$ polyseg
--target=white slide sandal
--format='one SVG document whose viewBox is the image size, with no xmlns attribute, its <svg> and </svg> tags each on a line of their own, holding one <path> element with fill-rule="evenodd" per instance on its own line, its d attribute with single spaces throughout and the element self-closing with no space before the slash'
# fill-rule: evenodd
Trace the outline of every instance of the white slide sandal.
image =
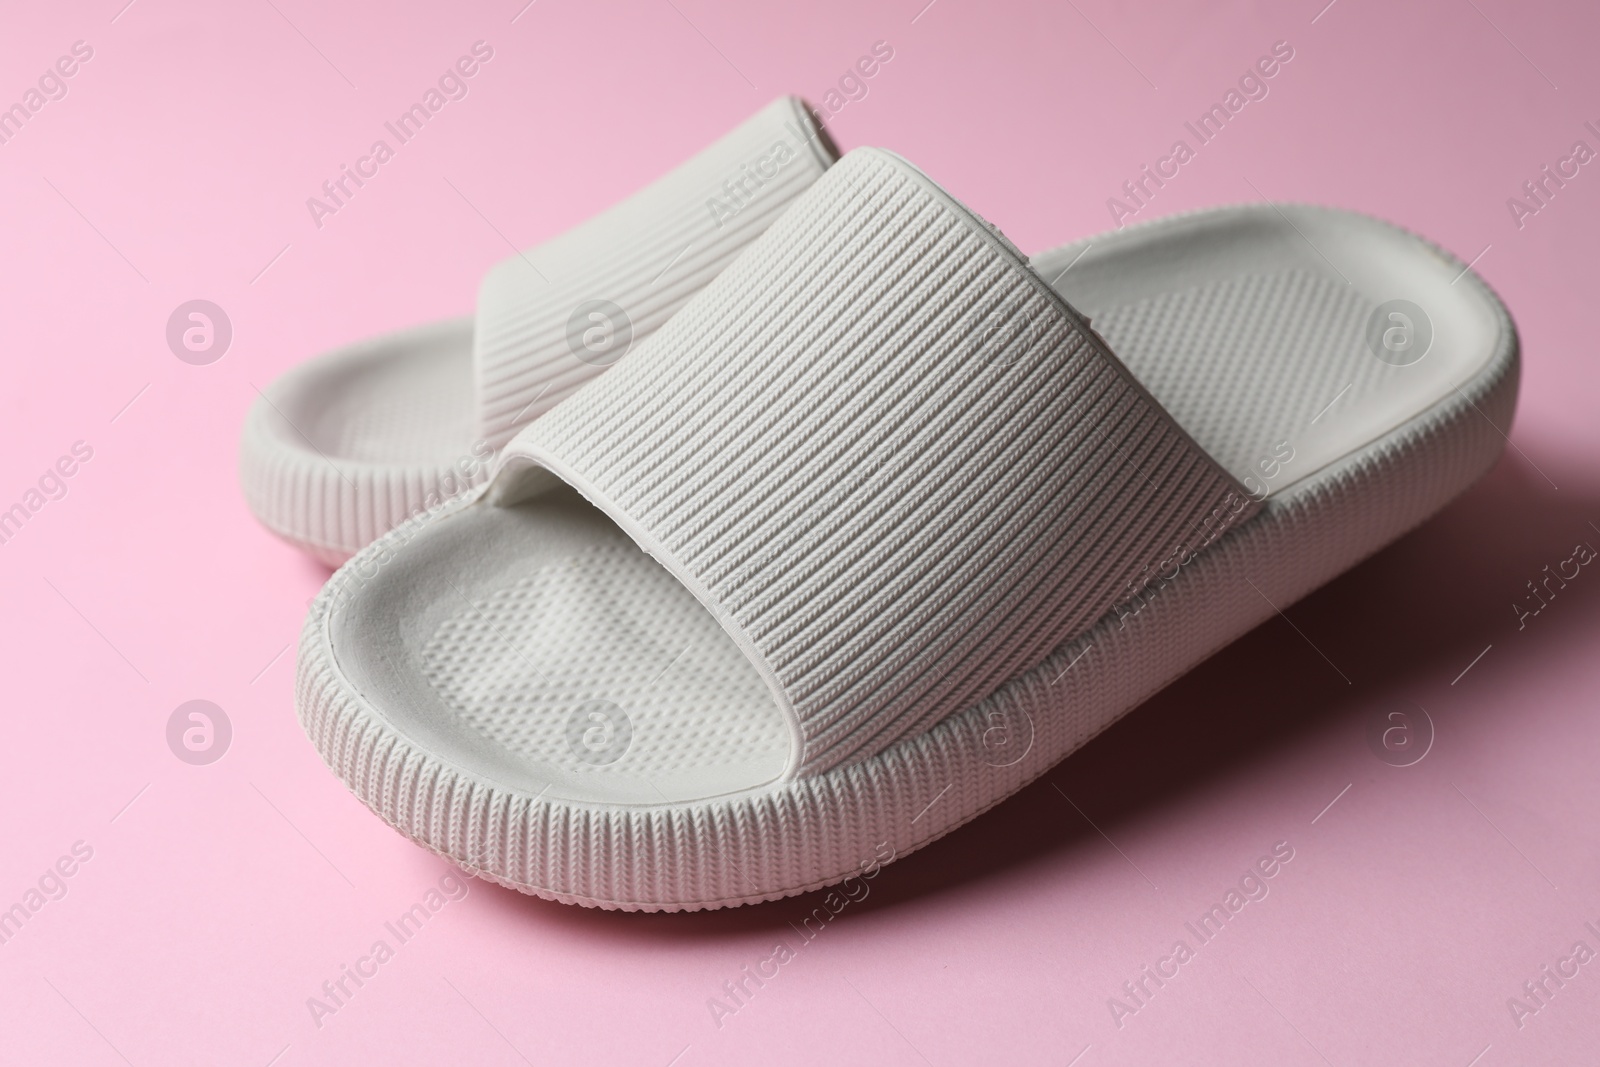
<svg viewBox="0 0 1600 1067">
<path fill-rule="evenodd" d="M 248 505 L 265 527 L 327 564 L 336 565 L 399 523 L 482 483 L 496 451 L 520 429 L 642 342 L 718 273 L 830 165 L 837 153 L 802 100 L 790 97 L 777 100 L 708 148 L 631 197 L 559 236 L 491 268 L 481 285 L 476 314 L 385 335 L 325 354 L 285 373 L 266 389 L 247 415 L 240 450 L 240 479 Z"/>
<path fill-rule="evenodd" d="M 644 346 L 522 432 L 502 451 L 487 484 L 372 544 L 336 574 L 312 607 L 299 648 L 297 703 L 303 727 L 328 764 L 371 809 L 406 836 L 489 880 L 553 900 L 628 910 L 693 910 L 765 901 L 845 881 L 941 837 L 1020 789 L 1190 667 L 1431 516 L 1495 463 L 1514 409 L 1519 359 L 1515 328 L 1501 303 L 1463 263 L 1397 228 L 1347 212 L 1266 204 L 1151 222 L 1026 260 L 1003 237 L 896 155 L 862 148 L 845 157 Z"/>
</svg>

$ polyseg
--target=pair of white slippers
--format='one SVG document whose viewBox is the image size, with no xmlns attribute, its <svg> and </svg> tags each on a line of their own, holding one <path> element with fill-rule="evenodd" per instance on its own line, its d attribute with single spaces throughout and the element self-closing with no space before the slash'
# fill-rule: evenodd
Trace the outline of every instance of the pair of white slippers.
<svg viewBox="0 0 1600 1067">
<path fill-rule="evenodd" d="M 383 820 L 470 872 L 547 899 L 631 910 L 685 910 L 751 903 L 822 887 L 935 840 L 1014 793 L 1198 661 L 1427 518 L 1483 474 L 1501 452 L 1515 402 L 1519 347 L 1508 312 L 1473 272 L 1426 241 L 1363 215 L 1268 203 L 1199 212 L 1124 229 L 1030 257 L 902 158 L 874 148 L 838 155 L 798 100 L 781 100 L 633 198 L 488 273 L 474 318 L 431 325 L 338 351 L 283 376 L 248 416 L 240 465 L 248 502 L 270 529 L 339 569 L 312 607 L 299 649 L 297 704 L 303 726 L 329 765 Z"/>
</svg>

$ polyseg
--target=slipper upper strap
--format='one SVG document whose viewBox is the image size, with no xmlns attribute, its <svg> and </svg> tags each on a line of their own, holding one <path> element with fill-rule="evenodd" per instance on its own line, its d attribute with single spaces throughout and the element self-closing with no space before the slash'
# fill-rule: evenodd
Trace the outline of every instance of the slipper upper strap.
<svg viewBox="0 0 1600 1067">
<path fill-rule="evenodd" d="M 594 378 L 654 331 L 718 273 L 831 164 L 834 155 L 800 99 L 787 96 L 776 101 L 688 161 L 624 201 L 531 250 L 507 258 L 487 272 L 480 289 L 474 335 L 475 382 L 480 436 L 493 448 L 501 447 L 518 429 Z"/>
<path fill-rule="evenodd" d="M 1165 577 L 1260 506 L 1193 442 L 1005 239 L 897 156 L 861 148 L 844 157 L 680 314 L 608 374 L 522 432 L 504 454 L 491 500 L 512 503 L 556 476 L 574 486 L 695 593 L 762 672 L 798 734 L 792 774 L 808 775 L 865 758 L 976 703 L 1161 575 Z"/>
</svg>

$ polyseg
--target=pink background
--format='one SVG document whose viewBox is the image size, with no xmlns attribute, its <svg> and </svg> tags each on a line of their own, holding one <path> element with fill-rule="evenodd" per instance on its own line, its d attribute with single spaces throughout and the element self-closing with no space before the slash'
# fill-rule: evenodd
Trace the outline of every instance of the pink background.
<svg viewBox="0 0 1600 1067">
<path fill-rule="evenodd" d="M 0 951 L 0 1062 L 92 1064 L 922 1063 L 1533 1064 L 1591 1062 L 1600 1015 L 1600 961 L 1590 963 L 1519 1029 L 1505 1002 L 1600 924 L 1599 576 L 1587 571 L 1520 632 L 1510 604 L 1581 539 L 1600 545 L 1594 329 L 1600 166 L 1589 166 L 1520 230 L 1505 201 L 1600 119 L 1592 5 L 1481 0 L 1123 4 L 820 1 L 778 11 L 709 0 L 455 2 L 430 15 L 402 5 L 154 0 L 14 5 L 0 40 L 0 103 L 15 99 L 80 38 L 95 55 L 0 153 L 0 510 L 81 439 L 95 454 L 0 552 L 6 730 L 0 756 L 0 908 L 17 901 L 79 840 L 94 854 Z M 607 914 L 554 905 L 476 882 L 318 1028 L 305 1003 L 448 870 L 372 817 L 325 769 L 293 719 L 293 640 L 325 573 L 257 527 L 235 486 L 237 428 L 258 387 L 313 352 L 378 331 L 469 310 L 483 270 L 632 191 L 784 91 L 819 99 L 879 39 L 895 56 L 831 122 L 840 146 L 885 145 L 912 159 L 1031 252 L 1107 228 L 1106 200 L 1280 39 L 1296 57 L 1141 216 L 1263 196 L 1332 203 L 1405 223 L 1477 263 L 1517 316 L 1526 358 L 1514 453 L 1437 520 L 1288 613 L 1353 682 L 1350 686 L 1282 619 L 1260 627 L 978 823 L 896 865 L 804 949 L 793 929 L 817 898 L 684 917 Z M 304 203 L 479 38 L 495 57 L 435 120 L 319 231 Z M 1287 840 L 1296 856 L 1228 928 L 1119 1029 L 1106 1004 L 1276 842 Z M 166 349 L 167 315 L 194 297 L 226 308 L 235 339 L 220 363 L 191 367 Z M 225 708 L 235 737 L 219 763 L 187 766 L 164 741 L 171 710 L 197 697 Z M 1424 761 L 1403 769 L 1379 762 L 1365 740 L 1370 717 L 1416 703 L 1429 710 L 1438 735 Z M 719 1029 L 706 1002 L 781 939 L 799 955 Z"/>
</svg>

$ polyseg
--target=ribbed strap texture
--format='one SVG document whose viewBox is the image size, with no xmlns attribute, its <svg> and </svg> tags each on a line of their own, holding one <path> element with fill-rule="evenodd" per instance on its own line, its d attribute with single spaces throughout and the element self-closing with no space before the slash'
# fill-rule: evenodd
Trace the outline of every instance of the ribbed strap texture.
<svg viewBox="0 0 1600 1067">
<path fill-rule="evenodd" d="M 896 156 L 863 148 L 845 157 L 675 319 L 609 374 L 523 432 L 508 448 L 503 465 L 543 465 L 574 484 L 692 589 L 746 649 L 795 718 L 804 743 L 797 773 L 805 775 L 864 758 L 975 703 L 1166 570 L 1170 572 L 1258 507 L 1185 434 L 1003 239 Z"/>
<path fill-rule="evenodd" d="M 832 152 L 800 100 L 790 97 L 777 100 L 705 150 L 628 199 L 528 252 L 510 257 L 487 272 L 479 293 L 474 348 L 481 437 L 497 449 L 519 429 L 593 378 L 652 333 L 714 277 L 832 163 Z"/>
</svg>

